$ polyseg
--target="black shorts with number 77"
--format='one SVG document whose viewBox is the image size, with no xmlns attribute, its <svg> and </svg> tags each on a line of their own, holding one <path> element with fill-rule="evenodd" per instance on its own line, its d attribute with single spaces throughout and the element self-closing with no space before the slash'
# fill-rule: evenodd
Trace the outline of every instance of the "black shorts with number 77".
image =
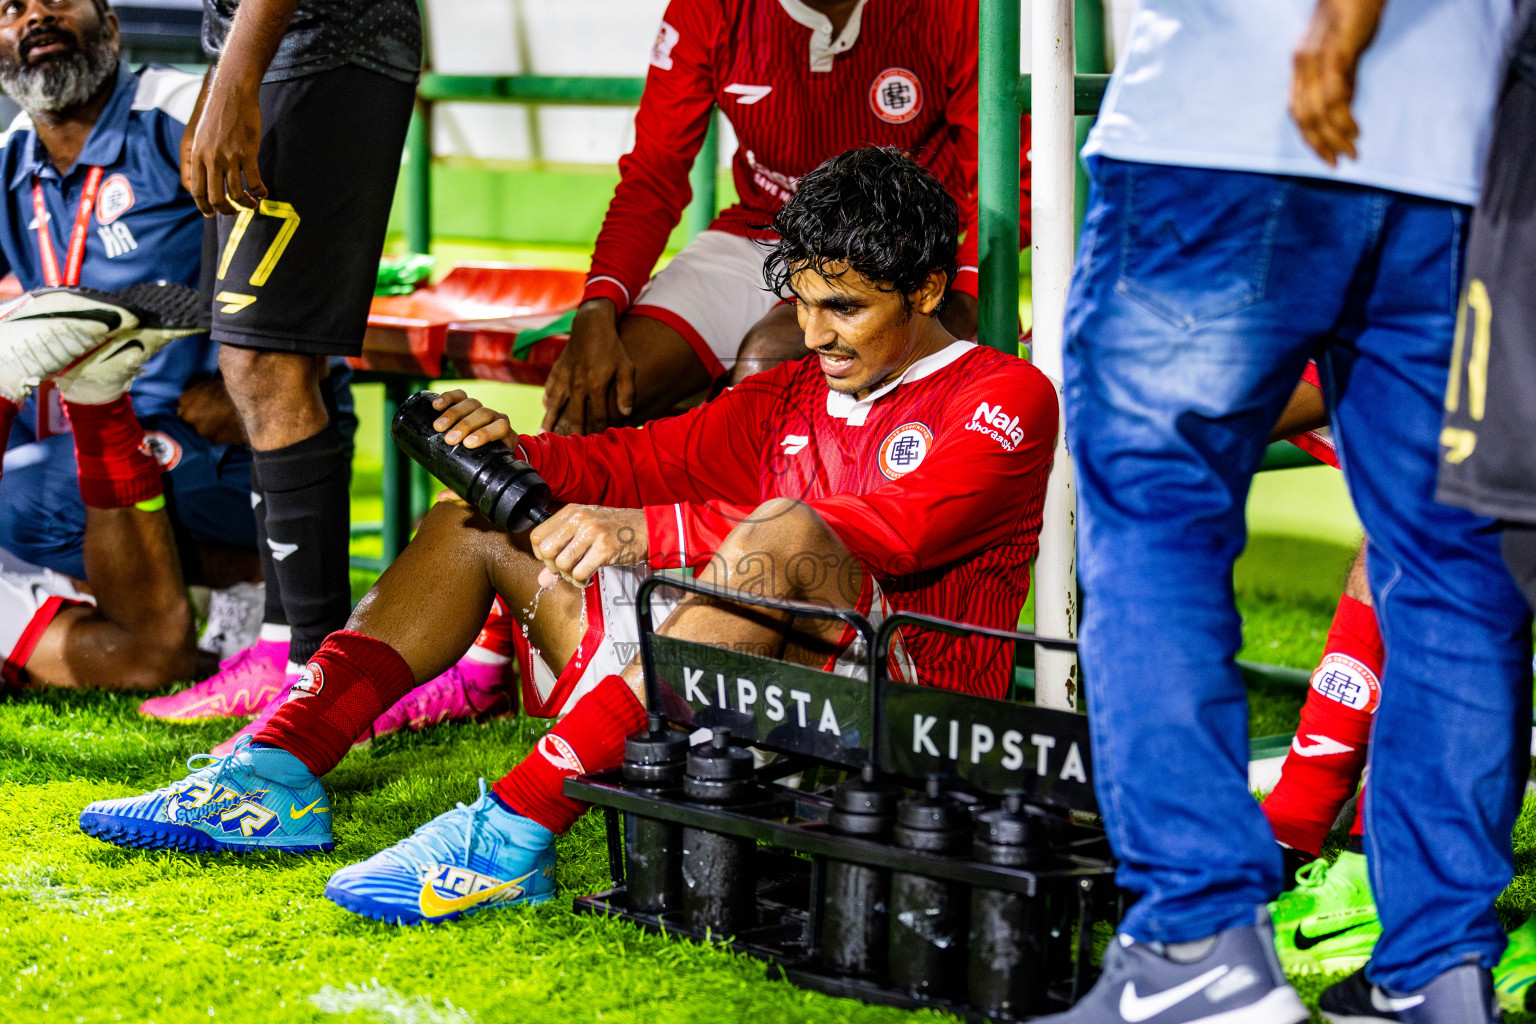
<svg viewBox="0 0 1536 1024">
<path fill-rule="evenodd" d="M 216 230 L 205 231 L 202 277 L 203 296 L 210 305 L 212 339 L 241 347 L 322 355 L 359 355 L 414 97 L 414 86 L 348 64 L 309 76 L 262 85 L 259 97 L 264 130 L 257 164 L 269 194 L 256 210 L 215 217 Z"/>
</svg>

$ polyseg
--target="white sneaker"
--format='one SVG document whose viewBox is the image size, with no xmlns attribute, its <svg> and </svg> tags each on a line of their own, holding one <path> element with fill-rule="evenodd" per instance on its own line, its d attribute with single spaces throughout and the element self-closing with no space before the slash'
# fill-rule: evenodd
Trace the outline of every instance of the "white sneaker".
<svg viewBox="0 0 1536 1024">
<path fill-rule="evenodd" d="M 55 378 L 62 397 L 72 403 L 98 405 L 113 401 L 125 393 L 148 359 L 175 338 L 197 333 L 198 292 L 190 288 L 162 281 L 137 285 L 114 293 L 102 293 L 84 289 L 70 289 L 82 301 L 93 301 L 124 310 L 135 322 L 112 331 L 109 343 Z"/>
<path fill-rule="evenodd" d="M 0 313 L 0 395 L 20 405 L 40 382 L 70 368 L 102 348 L 116 331 L 138 327 L 138 319 L 132 312 L 112 303 L 98 301 L 64 289 L 45 289 L 25 295 Z"/>
<path fill-rule="evenodd" d="M 205 627 L 196 644 L 200 649 L 217 655 L 222 663 L 255 644 L 261 628 L 265 601 L 265 588 L 263 583 L 240 582 L 227 588 L 210 591 Z"/>
</svg>

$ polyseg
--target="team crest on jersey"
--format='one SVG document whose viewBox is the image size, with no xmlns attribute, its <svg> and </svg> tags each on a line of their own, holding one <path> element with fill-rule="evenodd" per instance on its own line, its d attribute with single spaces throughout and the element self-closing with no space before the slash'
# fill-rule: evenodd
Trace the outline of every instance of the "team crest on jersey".
<svg viewBox="0 0 1536 1024">
<path fill-rule="evenodd" d="M 114 174 L 101 184 L 97 200 L 96 211 L 97 221 L 103 225 L 110 224 L 132 207 L 134 203 L 134 192 L 127 178 L 121 174 Z"/>
<path fill-rule="evenodd" d="M 680 37 L 679 31 L 664 20 L 660 24 L 650 57 L 650 65 L 662 70 L 671 70 L 673 66 L 672 51 Z"/>
<path fill-rule="evenodd" d="M 1311 687 L 1323 696 L 1360 711 L 1374 714 L 1380 699 L 1380 683 L 1376 675 L 1368 666 L 1356 659 L 1338 652 L 1331 652 L 1325 655 L 1312 677 Z"/>
<path fill-rule="evenodd" d="M 878 461 L 880 472 L 889 479 L 896 480 L 916 469 L 923 461 L 932 445 L 933 435 L 925 424 L 914 421 L 899 426 L 886 437 L 880 447 Z"/>
<path fill-rule="evenodd" d="M 923 100 L 921 86 L 915 74 L 906 68 L 892 67 L 881 71 L 875 78 L 870 90 L 869 98 L 872 109 L 877 116 L 888 123 L 899 124 L 909 121 L 920 112 Z"/>
<path fill-rule="evenodd" d="M 289 694 L 296 696 L 304 694 L 313 695 L 318 695 L 324 687 L 323 668 L 317 662 L 308 662 L 291 689 Z"/>
<path fill-rule="evenodd" d="M 139 449 L 154 459 L 163 471 L 167 472 L 175 468 L 181 460 L 183 453 L 180 444 L 168 435 L 159 431 L 147 431 Z"/>
</svg>

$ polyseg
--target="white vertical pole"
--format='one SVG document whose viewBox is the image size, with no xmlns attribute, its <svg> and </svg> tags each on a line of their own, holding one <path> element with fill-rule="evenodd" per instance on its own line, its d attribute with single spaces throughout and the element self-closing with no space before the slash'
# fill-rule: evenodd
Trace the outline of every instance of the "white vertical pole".
<svg viewBox="0 0 1536 1024">
<path fill-rule="evenodd" d="M 1032 354 L 1034 363 L 1059 387 L 1063 376 L 1063 324 L 1073 260 L 1075 232 L 1074 43 L 1073 0 L 1032 0 L 1032 298 L 1033 320 Z M 1036 633 L 1067 639 L 1077 635 L 1077 604 L 1075 524 L 1076 510 L 1071 461 L 1065 445 L 1064 429 L 1060 429 L 1047 491 L 1034 576 Z M 1036 703 L 1050 707 L 1075 709 L 1078 695 L 1077 661 L 1073 653 L 1036 646 Z"/>
</svg>

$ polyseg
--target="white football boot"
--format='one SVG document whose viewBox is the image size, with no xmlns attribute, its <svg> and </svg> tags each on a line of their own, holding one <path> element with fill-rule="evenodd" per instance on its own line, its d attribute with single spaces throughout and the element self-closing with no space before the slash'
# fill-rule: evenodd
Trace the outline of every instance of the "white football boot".
<svg viewBox="0 0 1536 1024">
<path fill-rule="evenodd" d="M 135 314 L 113 303 L 103 303 L 64 289 L 45 289 L 25 295 L 0 311 L 0 395 L 19 405 L 40 382 L 73 367 L 101 349 L 116 331 L 139 326 Z"/>
<path fill-rule="evenodd" d="M 82 301 L 93 301 L 121 311 L 125 316 L 124 325 L 111 332 L 108 342 L 55 378 L 64 399 L 75 404 L 99 405 L 113 401 L 125 393 L 148 359 L 175 338 L 198 333 L 198 291 L 162 281 L 136 285 L 115 293 L 102 293 L 80 288 L 67 290 Z"/>
</svg>

